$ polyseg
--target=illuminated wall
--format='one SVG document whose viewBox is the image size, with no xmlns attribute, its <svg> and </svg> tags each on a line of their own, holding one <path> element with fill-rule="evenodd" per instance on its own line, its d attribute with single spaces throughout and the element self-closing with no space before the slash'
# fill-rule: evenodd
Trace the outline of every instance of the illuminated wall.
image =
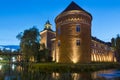
<svg viewBox="0 0 120 80">
<path fill-rule="evenodd" d="M 111 48 L 110 46 L 109 46 L 105 43 L 100 42 L 95 40 L 92 40 L 91 50 L 92 48 L 91 55 L 91 61 L 94 62 L 115 62 L 116 60 L 115 59 L 114 52 Z"/>
<path fill-rule="evenodd" d="M 23 58 L 22 59 L 22 55 L 18 55 L 16 58 L 16 61 L 20 62 Z"/>
<path fill-rule="evenodd" d="M 44 30 L 40 32 L 40 36 L 41 38 L 40 43 L 45 45 L 46 48 L 50 50 L 52 50 L 52 43 L 51 39 L 55 38 L 55 34 L 56 34 L 52 29 L 51 30 L 52 26 L 49 21 L 50 20 L 47 20 L 44 26 Z"/>
<path fill-rule="evenodd" d="M 55 37 L 55 32 L 49 31 L 50 30 L 45 30 L 41 32 L 40 33 L 41 38 L 40 42 L 41 44 L 45 44 L 45 47 L 49 49 L 49 50 L 53 49 L 50 47 L 52 46 L 52 42 L 51 39 Z"/>
<path fill-rule="evenodd" d="M 116 58 L 115 57 L 114 52 L 111 47 L 104 43 L 102 43 L 98 41 L 92 39 L 91 42 L 92 40 L 91 47 L 91 60 L 89 61 L 94 62 L 116 62 Z M 76 53 L 77 50 L 75 49 L 75 45 L 73 45 L 74 52 L 70 54 L 74 55 L 70 58 L 73 59 L 73 63 L 77 63 L 75 62 L 78 61 L 80 56 L 79 54 L 77 55 L 76 56 L 77 51 Z M 53 52 L 53 56 L 52 56 L 54 61 L 59 62 L 58 59 L 59 61 L 58 57 L 59 58 L 58 54 L 60 53 L 56 53 L 54 52 L 58 52 L 60 51 L 55 51 L 55 50 L 59 50 L 59 48 L 55 49 L 54 48 Z M 87 55 L 86 58 L 88 58 Z M 73 41 L 72 44 L 74 43 Z M 55 48 L 55 46 L 53 47 Z"/>
<path fill-rule="evenodd" d="M 91 14 L 87 12 L 81 8 L 73 2 L 62 12 L 62 13 L 57 16 L 55 20 L 56 26 L 56 33 L 53 35 L 56 35 L 56 38 L 46 37 L 51 35 L 46 35 L 46 33 L 44 32 L 40 33 L 42 34 L 41 38 L 41 42 L 45 43 L 46 44 L 51 43 L 52 45 L 51 49 L 52 53 L 53 61 L 57 62 L 58 63 L 82 63 L 99 62 L 111 62 L 116 61 L 115 56 L 114 58 L 114 53 L 110 46 L 108 45 L 104 42 L 94 38 L 91 35 L 91 24 L 92 18 Z M 49 39 L 48 43 L 47 40 L 47 39 Z"/>
<path fill-rule="evenodd" d="M 79 10 L 70 10 L 68 11 L 66 10 L 56 17 L 55 21 L 56 25 L 56 52 L 57 62 L 62 63 L 89 63 L 91 60 L 91 45 L 90 47 L 91 41 L 91 24 L 92 16 L 83 10 L 81 9 Z M 75 5 L 77 4 L 74 3 L 70 4 L 70 6 L 77 6 Z"/>
<path fill-rule="evenodd" d="M 52 40 L 51 38 L 52 46 L 51 50 L 52 48 L 51 52 L 52 60 L 53 61 L 57 62 L 56 57 L 57 59 L 56 55 L 57 57 L 56 52 L 56 41 L 55 43 L 56 39 L 57 38 L 53 38 Z"/>
</svg>

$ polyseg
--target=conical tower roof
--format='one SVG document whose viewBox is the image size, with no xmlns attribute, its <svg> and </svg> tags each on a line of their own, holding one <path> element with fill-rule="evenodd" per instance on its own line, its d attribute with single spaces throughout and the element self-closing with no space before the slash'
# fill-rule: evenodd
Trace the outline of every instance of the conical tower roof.
<svg viewBox="0 0 120 80">
<path fill-rule="evenodd" d="M 47 19 L 46 24 L 50 24 L 51 26 L 49 19 L 48 21 Z"/>
<path fill-rule="evenodd" d="M 83 9 L 78 5 L 74 2 L 72 1 L 68 6 L 62 13 L 66 12 L 67 11 L 75 10 L 79 10 L 84 12 L 88 14 L 92 17 L 91 14 Z"/>
<path fill-rule="evenodd" d="M 52 26 L 49 20 L 47 20 L 45 24 L 44 29 L 45 30 L 54 31 L 50 28 L 52 28 Z"/>
</svg>

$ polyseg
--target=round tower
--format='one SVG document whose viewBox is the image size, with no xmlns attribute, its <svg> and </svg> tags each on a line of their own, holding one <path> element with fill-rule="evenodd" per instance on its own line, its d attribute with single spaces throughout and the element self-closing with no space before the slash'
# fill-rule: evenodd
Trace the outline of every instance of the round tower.
<svg viewBox="0 0 120 80">
<path fill-rule="evenodd" d="M 57 62 L 62 63 L 89 63 L 91 60 L 91 49 L 90 44 L 91 46 L 91 24 L 92 18 L 91 14 L 84 10 L 75 3 L 73 2 L 71 2 L 71 3 L 62 13 L 57 16 L 55 20 L 56 26 L 56 58 Z"/>
</svg>

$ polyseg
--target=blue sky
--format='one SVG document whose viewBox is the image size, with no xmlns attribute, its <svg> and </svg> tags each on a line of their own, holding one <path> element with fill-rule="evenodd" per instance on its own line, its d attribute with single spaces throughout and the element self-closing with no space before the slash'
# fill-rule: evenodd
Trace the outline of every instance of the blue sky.
<svg viewBox="0 0 120 80">
<path fill-rule="evenodd" d="M 55 25 L 54 21 L 55 17 L 65 9 L 71 2 L 72 1 L 76 2 L 78 5 L 87 11 L 92 14 L 93 18 L 92 25 L 92 36 L 95 36 L 100 39 L 107 42 L 108 41 L 110 41 L 112 37 L 116 37 L 117 34 L 120 34 L 120 0 L 0 0 L 0 44 L 3 45 L 11 45 L 9 44 L 18 45 L 19 43 L 20 42 L 16 39 L 16 35 L 21 32 L 22 32 L 26 29 L 28 29 L 34 26 L 35 26 L 41 31 L 44 27 L 45 22 L 49 19 L 52 25 L 53 30 L 55 30 Z"/>
</svg>

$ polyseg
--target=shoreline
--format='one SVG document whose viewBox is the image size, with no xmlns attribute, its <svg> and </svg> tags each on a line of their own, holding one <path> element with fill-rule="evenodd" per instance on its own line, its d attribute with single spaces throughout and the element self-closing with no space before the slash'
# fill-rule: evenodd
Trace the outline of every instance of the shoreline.
<svg viewBox="0 0 120 80">
<path fill-rule="evenodd" d="M 120 65 L 119 63 L 96 63 L 82 64 L 69 64 L 55 63 L 31 63 L 33 64 L 29 64 L 28 70 L 30 71 L 34 71 L 47 72 L 91 72 L 100 70 L 109 69 L 120 69 L 119 67 Z"/>
</svg>

